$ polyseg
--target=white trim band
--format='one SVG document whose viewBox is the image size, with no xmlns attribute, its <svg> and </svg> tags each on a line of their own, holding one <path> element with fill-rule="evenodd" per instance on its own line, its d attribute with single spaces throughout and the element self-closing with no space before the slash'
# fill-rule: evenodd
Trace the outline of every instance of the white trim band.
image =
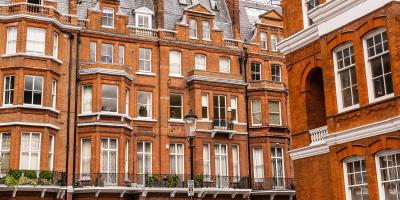
<svg viewBox="0 0 400 200">
<path fill-rule="evenodd" d="M 26 122 L 3 122 L 5 123 L 0 123 L 0 127 L 3 126 L 27 126 L 44 127 L 51 128 L 57 130 L 61 129 L 57 126 L 51 124 L 43 123 Z"/>
</svg>

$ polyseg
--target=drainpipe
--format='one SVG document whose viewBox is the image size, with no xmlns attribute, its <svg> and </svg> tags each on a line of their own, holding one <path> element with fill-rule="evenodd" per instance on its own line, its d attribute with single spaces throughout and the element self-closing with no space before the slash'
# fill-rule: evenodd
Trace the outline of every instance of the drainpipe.
<svg viewBox="0 0 400 200">
<path fill-rule="evenodd" d="M 251 160 L 250 133 L 249 117 L 248 113 L 249 107 L 248 84 L 247 64 L 248 62 L 248 51 L 247 47 L 244 46 L 243 48 L 244 52 L 244 57 L 239 58 L 242 65 L 240 66 L 243 67 L 244 80 L 246 84 L 245 87 L 245 106 L 246 120 L 247 140 L 247 146 L 248 152 L 247 150 L 248 156 L 248 161 L 249 185 L 251 190 L 252 188 L 252 169 Z M 248 43 L 245 40 L 244 44 Z"/>
<path fill-rule="evenodd" d="M 76 59 L 75 80 L 75 96 L 74 115 L 74 122 L 73 148 L 73 167 L 72 178 L 73 188 L 75 184 L 76 168 L 76 148 L 77 128 L 77 118 L 78 100 L 78 96 L 79 76 L 80 63 L 79 54 L 79 48 L 81 43 L 80 36 L 80 32 L 78 32 L 77 35 L 76 55 Z M 74 200 L 75 198 L 75 193 L 72 193 L 72 199 Z"/>
<path fill-rule="evenodd" d="M 70 45 L 70 49 L 69 47 L 70 53 L 69 62 L 68 75 L 69 73 L 68 82 L 68 88 L 67 113 L 67 117 L 66 140 L 66 158 L 65 156 L 66 162 L 66 166 L 67 182 L 67 186 L 68 184 L 69 162 L 69 153 L 70 145 L 69 147 L 70 139 L 70 124 L 71 116 L 70 118 L 71 110 L 71 94 L 72 74 L 72 66 L 73 56 L 72 51 L 74 38 L 74 34 L 71 32 L 69 33 Z M 67 199 L 67 196 L 69 195 L 65 195 L 65 199 Z"/>
</svg>

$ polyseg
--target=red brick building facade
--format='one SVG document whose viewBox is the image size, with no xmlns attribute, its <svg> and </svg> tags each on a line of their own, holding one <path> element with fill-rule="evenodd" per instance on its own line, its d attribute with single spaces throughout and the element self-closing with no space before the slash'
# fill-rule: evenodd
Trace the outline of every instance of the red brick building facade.
<svg viewBox="0 0 400 200">
<path fill-rule="evenodd" d="M 398 1 L 384 0 L 376 1 L 302 0 L 283 1 L 282 6 L 286 39 L 279 44 L 279 48 L 286 57 L 289 83 L 291 116 L 291 133 L 294 149 L 289 153 L 293 160 L 297 194 L 298 199 L 354 200 L 361 199 L 387 200 L 400 198 L 399 185 L 400 145 L 398 101 L 399 91 L 399 58 L 399 19 L 400 5 Z"/>
<path fill-rule="evenodd" d="M 108 0 L 93 1 L 89 0 L 0 0 L 0 34 L 3 42 L 0 46 L 1 103 L 0 122 L 1 136 L 1 199 L 95 199 L 150 199 L 187 198 L 187 184 L 190 172 L 190 150 L 184 117 L 191 109 L 198 117 L 194 145 L 195 199 L 217 198 L 293 199 L 295 193 L 291 161 L 287 153 L 292 145 L 289 137 L 287 77 L 283 56 L 277 52 L 276 44 L 283 38 L 283 25 L 280 7 L 246 1 L 202 0 L 156 0 L 152 1 Z"/>
</svg>

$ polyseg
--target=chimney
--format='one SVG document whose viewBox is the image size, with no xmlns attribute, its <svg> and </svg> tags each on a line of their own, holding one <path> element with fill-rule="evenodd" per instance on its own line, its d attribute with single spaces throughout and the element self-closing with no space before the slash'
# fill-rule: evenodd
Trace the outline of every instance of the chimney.
<svg viewBox="0 0 400 200">
<path fill-rule="evenodd" d="M 240 39 L 240 21 L 239 8 L 240 0 L 225 0 L 225 1 L 227 5 L 228 9 L 231 19 L 232 22 L 233 36 L 236 39 Z"/>
<path fill-rule="evenodd" d="M 155 11 L 155 15 L 156 27 L 162 29 L 164 28 L 164 0 L 153 0 L 154 7 Z"/>
</svg>

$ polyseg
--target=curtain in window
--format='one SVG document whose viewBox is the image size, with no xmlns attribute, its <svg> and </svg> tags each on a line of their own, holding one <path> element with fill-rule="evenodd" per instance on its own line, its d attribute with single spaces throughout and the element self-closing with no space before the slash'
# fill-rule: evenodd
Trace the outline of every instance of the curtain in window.
<svg viewBox="0 0 400 200">
<path fill-rule="evenodd" d="M 83 105 L 82 112 L 84 113 L 93 111 L 92 110 L 92 86 L 84 86 L 83 89 Z"/>
<path fill-rule="evenodd" d="M 263 160 L 263 155 L 262 148 L 256 148 L 254 149 L 253 150 L 253 158 L 254 170 L 254 174 L 255 182 L 262 182 L 264 177 Z"/>
<path fill-rule="evenodd" d="M 81 165 L 81 176 L 85 176 L 89 175 L 90 171 L 91 161 L 91 140 L 89 139 L 84 139 L 82 140 Z"/>
<path fill-rule="evenodd" d="M 16 53 L 17 34 L 17 28 L 15 27 L 9 27 L 7 30 L 7 43 L 6 52 L 7 54 L 12 53 Z"/>
<path fill-rule="evenodd" d="M 26 51 L 32 53 L 40 54 L 44 54 L 45 50 L 45 29 L 40 28 L 36 28 L 28 27 L 27 32 L 27 42 Z"/>
</svg>

